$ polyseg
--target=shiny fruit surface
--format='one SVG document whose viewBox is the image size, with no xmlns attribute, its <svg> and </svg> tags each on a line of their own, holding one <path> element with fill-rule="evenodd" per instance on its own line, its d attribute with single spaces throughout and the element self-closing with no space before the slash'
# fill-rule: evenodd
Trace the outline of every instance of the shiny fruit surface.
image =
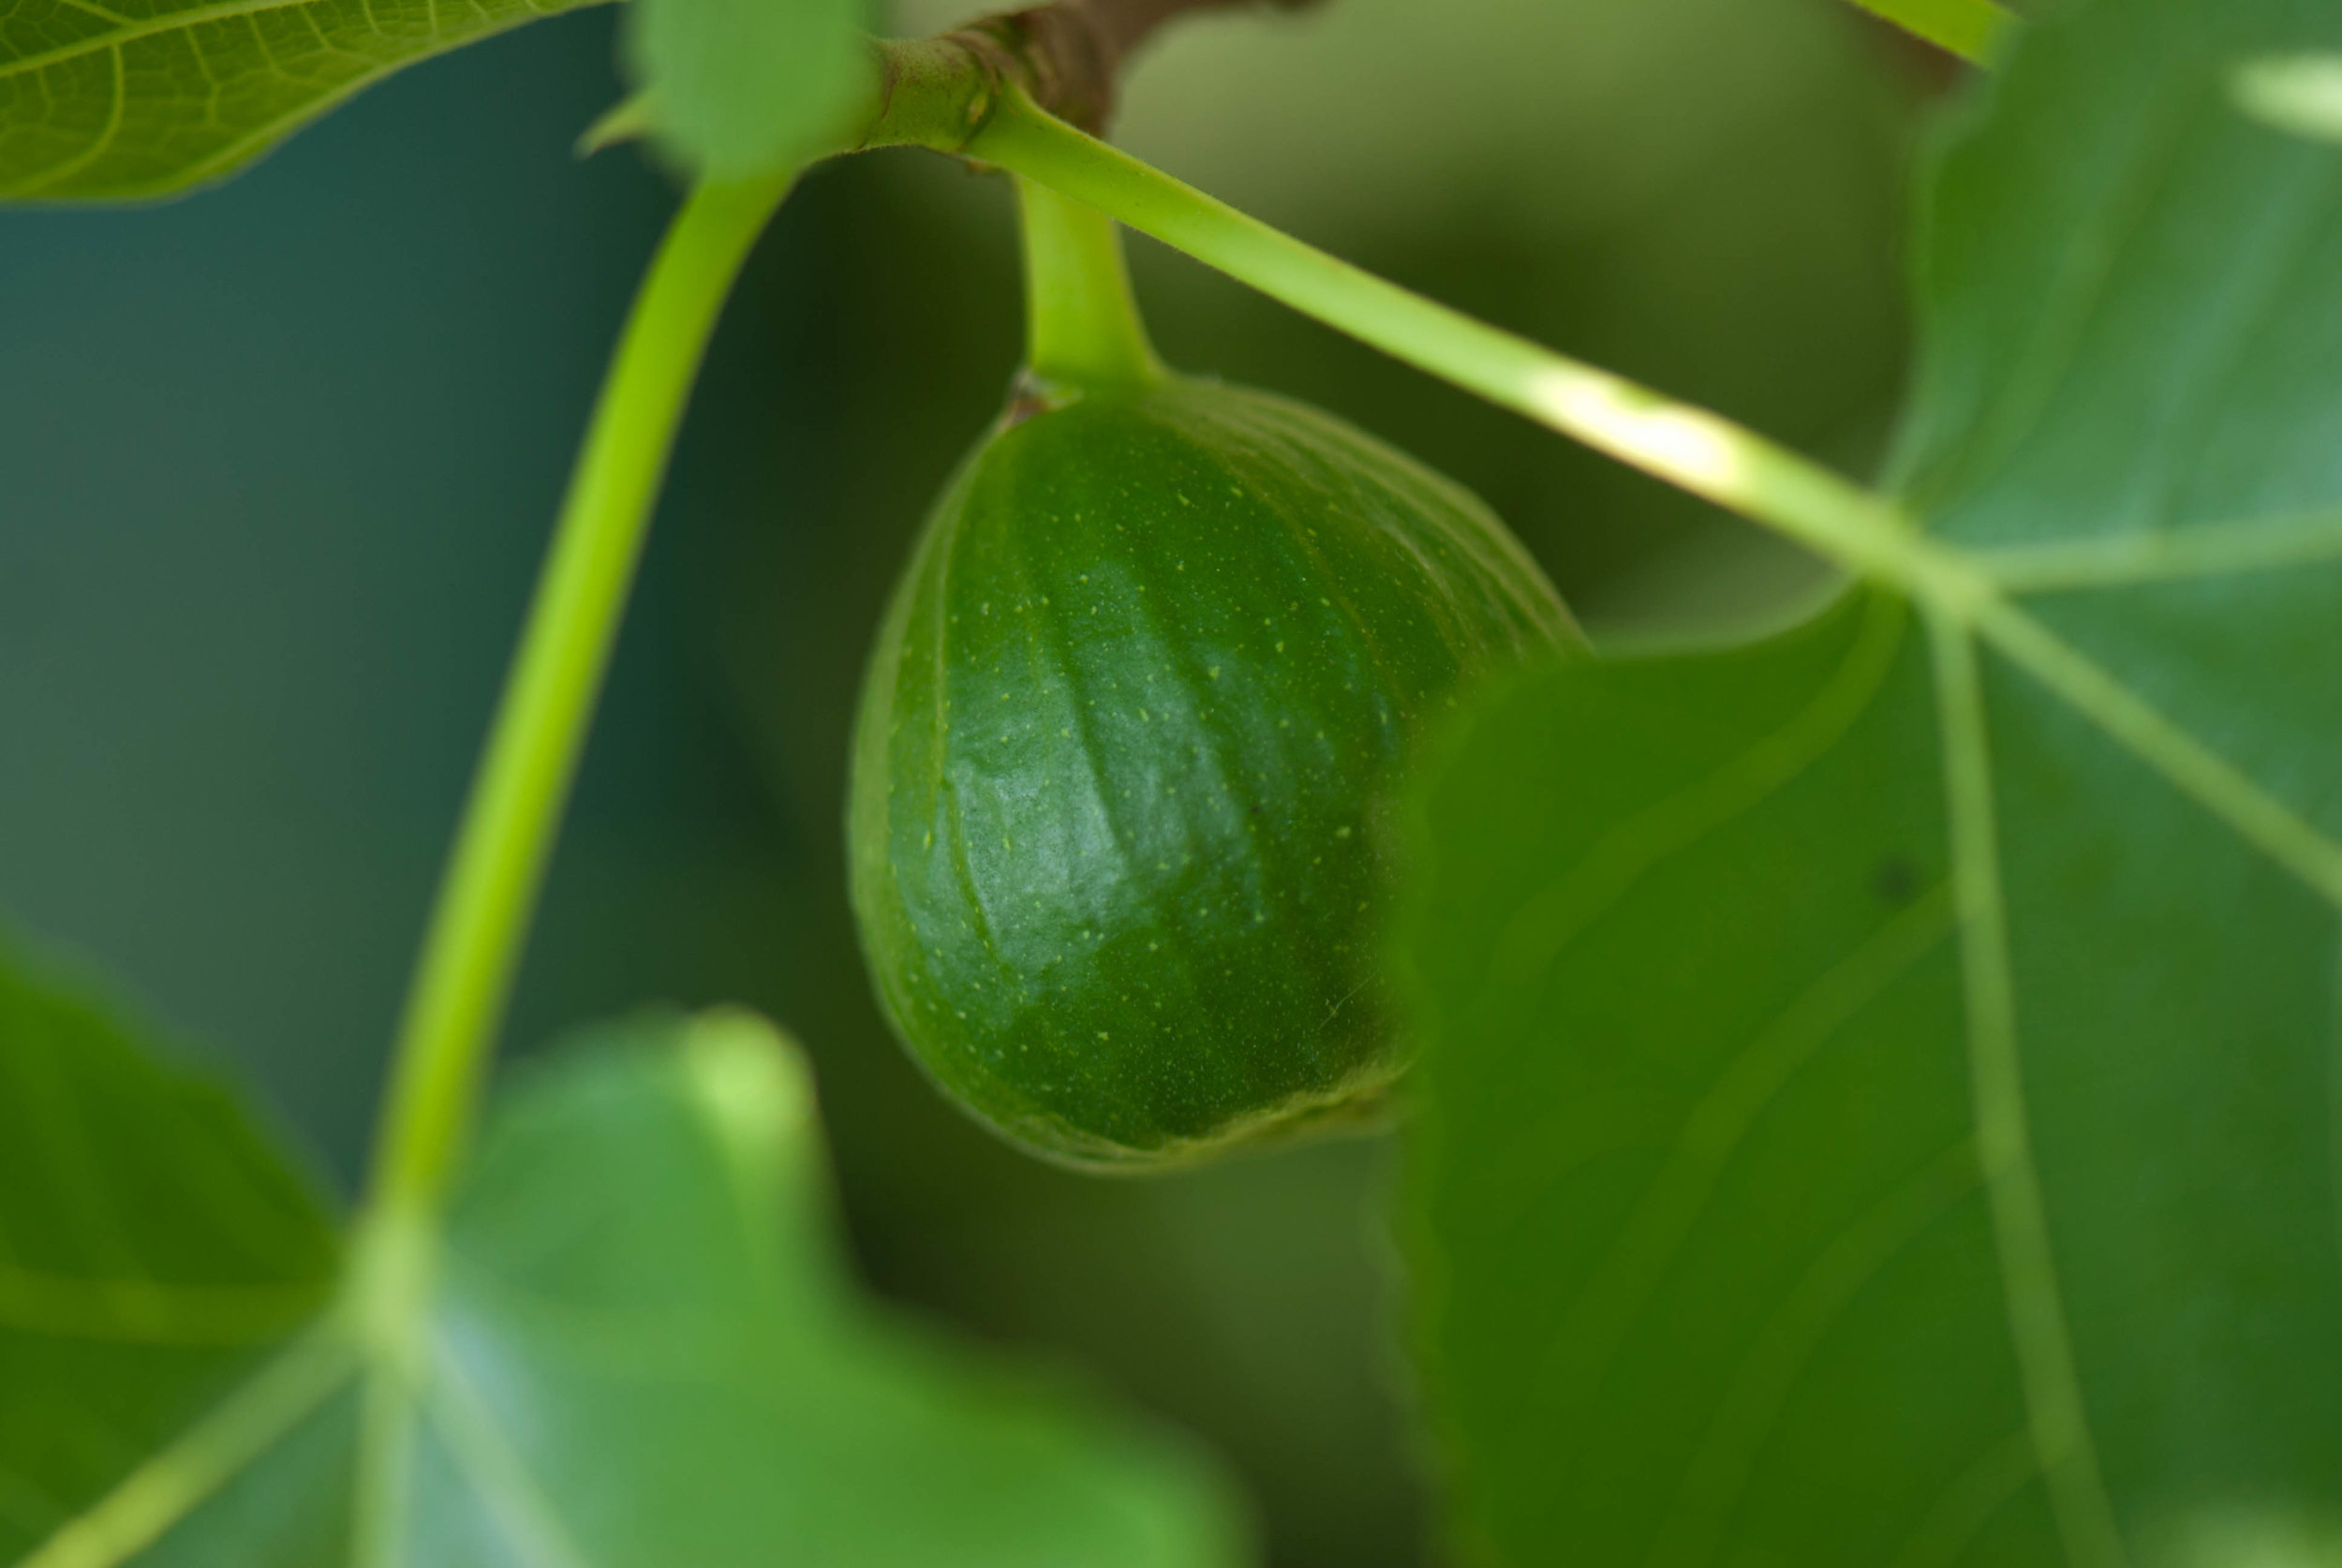
<svg viewBox="0 0 2342 1568">
<path fill-rule="evenodd" d="M 995 433 L 967 460 L 928 521 L 884 622 L 862 693 L 850 805 L 851 886 L 862 938 L 892 1023 L 933 1079 L 983 1121 L 1040 1153 L 1093 1167 L 1175 1163 L 1368 1107 L 1401 1068 L 1377 977 L 1379 918 L 1393 873 L 1371 820 L 1412 735 L 1475 672 L 1581 645 L 1564 605 L 1496 519 L 1468 493 L 1378 441 L 1307 407 L 1258 393 L 1178 377 L 1035 413 Z"/>
</svg>

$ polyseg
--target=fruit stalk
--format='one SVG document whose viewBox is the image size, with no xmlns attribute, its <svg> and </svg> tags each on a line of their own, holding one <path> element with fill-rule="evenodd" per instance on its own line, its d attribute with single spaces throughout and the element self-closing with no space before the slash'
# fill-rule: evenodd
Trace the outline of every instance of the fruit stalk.
<svg viewBox="0 0 2342 1568">
<path fill-rule="evenodd" d="M 1045 384 L 1085 390 L 1132 389 L 1159 381 L 1165 373 L 1149 340 L 1133 296 L 1118 229 L 1111 219 L 1046 187 L 1019 179 L 1017 186 L 1025 256 L 1029 369 Z"/>
<path fill-rule="evenodd" d="M 1308 245 L 1060 121 L 1011 88 L 960 150 L 1090 206 L 1400 360 L 1792 538 L 1856 572 L 1902 588 L 1943 589 L 1946 568 L 1888 499 L 1737 423 L 1472 318 Z"/>
</svg>

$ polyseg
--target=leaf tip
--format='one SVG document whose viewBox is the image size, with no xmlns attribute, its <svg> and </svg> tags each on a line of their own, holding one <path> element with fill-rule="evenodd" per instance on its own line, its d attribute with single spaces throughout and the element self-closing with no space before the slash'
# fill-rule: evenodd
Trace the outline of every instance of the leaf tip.
<svg viewBox="0 0 2342 1568">
<path fill-rule="evenodd" d="M 814 1118 L 815 1098 L 811 1076 L 801 1047 L 780 1029 L 747 1009 L 719 1008 L 698 1014 L 690 1022 L 682 1045 L 683 1074 L 689 1094 L 725 1142 L 742 1152 L 763 1153 L 801 1138 Z"/>
</svg>

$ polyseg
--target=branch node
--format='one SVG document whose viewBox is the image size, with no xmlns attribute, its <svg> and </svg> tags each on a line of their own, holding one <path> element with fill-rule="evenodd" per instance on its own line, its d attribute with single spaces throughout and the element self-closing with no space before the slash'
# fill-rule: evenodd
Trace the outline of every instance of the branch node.
<svg viewBox="0 0 2342 1568">
<path fill-rule="evenodd" d="M 956 152 L 983 127 L 1007 87 L 1019 88 L 1041 108 L 1091 134 L 1103 136 L 1115 110 L 1119 74 L 1128 58 L 1160 25 L 1183 13 L 1262 3 L 1278 9 L 1299 10 L 1320 0 L 1054 0 L 1021 9 L 989 16 L 936 37 L 883 44 L 879 107 L 859 146 L 912 141 Z"/>
</svg>

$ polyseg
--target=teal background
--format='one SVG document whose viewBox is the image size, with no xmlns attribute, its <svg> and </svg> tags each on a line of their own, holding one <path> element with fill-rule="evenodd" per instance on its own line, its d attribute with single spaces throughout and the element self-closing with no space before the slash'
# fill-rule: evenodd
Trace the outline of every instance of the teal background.
<svg viewBox="0 0 2342 1568">
<path fill-rule="evenodd" d="M 0 213 L 0 923 L 104 969 L 201 1053 L 231 1067 L 345 1191 L 361 1162 L 385 1043 L 429 891 L 603 356 L 673 194 L 630 150 L 575 160 L 572 137 L 617 95 L 608 13 L 533 26 L 395 78 L 219 190 L 149 210 Z M 795 1028 L 814 1052 L 860 1262 L 877 1286 L 985 1337 L 1071 1364 L 1214 1442 L 1249 1481 L 1279 1564 L 1419 1561 L 1423 1503 L 1380 1206 L 1390 1152 L 1378 1141 L 1334 1143 L 1158 1181 L 1096 1181 L 1045 1167 L 997 1144 L 934 1096 L 877 1022 L 846 918 L 839 834 L 846 733 L 862 656 L 915 522 L 1006 386 L 1019 329 L 1006 191 L 933 158 L 890 154 L 818 173 L 763 243 L 724 325 L 682 445 L 515 1004 L 516 1043 L 651 1000 L 748 1000 Z M 1124 134 L 1139 153 L 1328 247 L 1481 314 L 1723 409 L 1857 472 L 1871 467 L 1903 371 L 1899 188 L 1918 111 L 1944 73 L 1829 0 L 1340 0 L 1310 21 L 1207 20 L 1170 40 L 1133 79 Z M 1505 514 L 1596 634 L 1614 645 L 1725 629 L 1797 598 L 1812 569 L 1744 529 L 1140 244 L 1137 287 L 1167 359 L 1319 402 L 1464 481 Z"/>
</svg>

